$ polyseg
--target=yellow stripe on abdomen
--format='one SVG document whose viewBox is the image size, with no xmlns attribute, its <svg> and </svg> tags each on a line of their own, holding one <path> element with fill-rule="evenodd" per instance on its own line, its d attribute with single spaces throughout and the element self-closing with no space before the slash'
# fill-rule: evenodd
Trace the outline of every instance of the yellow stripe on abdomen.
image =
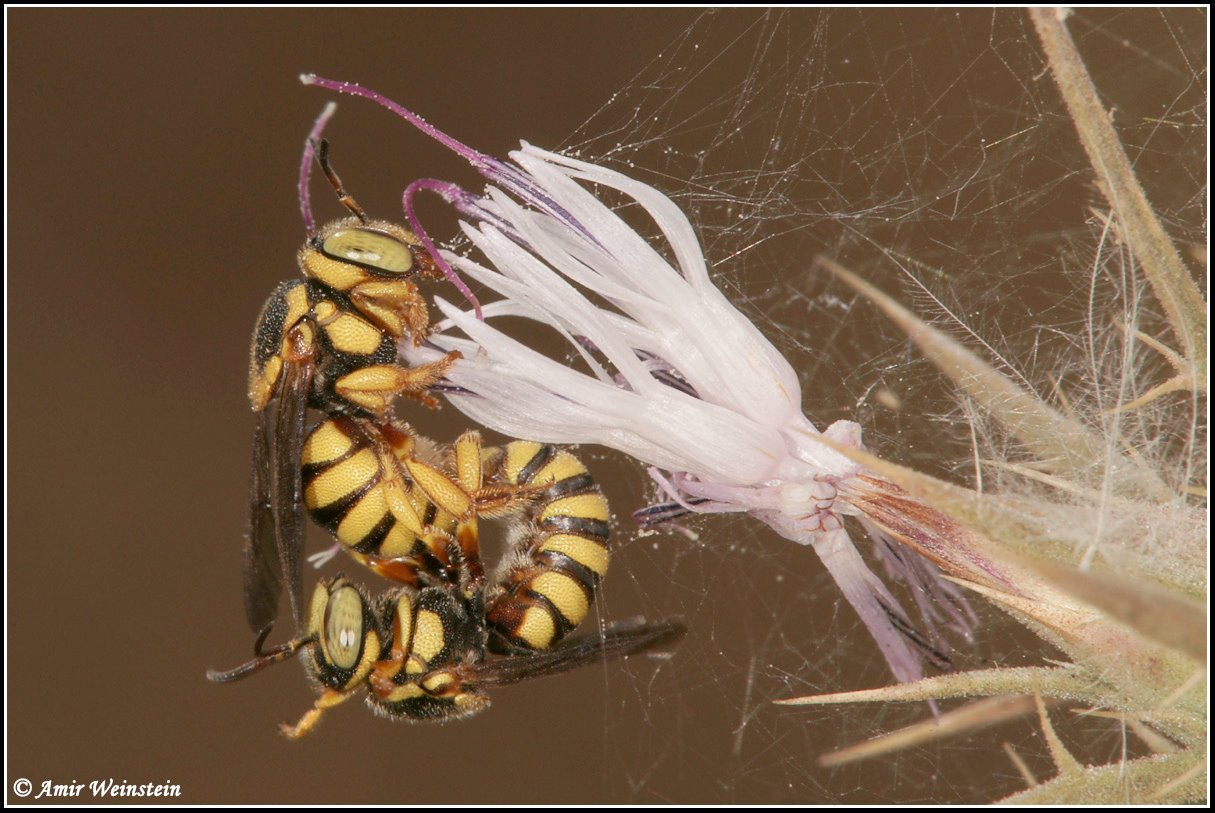
<svg viewBox="0 0 1215 813">
<path fill-rule="evenodd" d="M 513 633 L 515 637 L 528 645 L 532 650 L 546 650 L 556 639 L 556 625 L 548 610 L 539 606 L 531 606 L 526 609 Z"/>
<path fill-rule="evenodd" d="M 528 441 L 515 441 L 506 446 L 506 456 L 503 465 L 508 482 L 515 484 L 519 482 L 518 478 L 520 473 L 544 447 L 542 444 Z"/>
<path fill-rule="evenodd" d="M 559 483 L 567 479 L 588 473 L 586 467 L 574 456 L 567 452 L 561 451 L 556 454 L 552 460 L 531 476 L 531 483 L 542 484 L 548 482 Z"/>
<path fill-rule="evenodd" d="M 610 556 L 607 545 L 610 516 L 609 505 L 580 460 L 569 452 L 534 442 L 516 441 L 507 445 L 496 475 L 498 481 L 527 488 L 523 493 L 535 495 L 526 514 L 531 525 L 515 544 L 515 555 L 522 559 L 502 578 L 503 592 L 491 601 L 487 614 L 489 626 L 516 646 L 536 650 L 548 649 L 587 618 L 597 581 L 606 573 Z"/>
<path fill-rule="evenodd" d="M 556 533 L 545 539 L 538 549 L 540 553 L 553 553 L 563 555 L 594 573 L 597 577 L 602 578 L 606 573 L 610 557 L 605 546 L 597 541 L 577 534 L 567 533 Z"/>
<path fill-rule="evenodd" d="M 346 455 L 354 448 L 355 440 L 333 420 L 326 420 L 321 423 L 309 434 L 301 450 L 301 462 L 305 465 L 322 465 L 336 460 Z"/>
<path fill-rule="evenodd" d="M 594 492 L 557 499 L 547 504 L 537 518 L 541 522 L 555 516 L 564 516 L 608 522 L 609 517 L 609 511 L 606 499 L 603 495 L 597 492 Z"/>
<path fill-rule="evenodd" d="M 344 460 L 321 472 L 309 483 L 305 490 L 305 502 L 310 509 L 324 508 L 337 502 L 361 488 L 378 481 L 380 474 L 379 460 L 371 449 L 363 449 L 348 459 Z"/>
<path fill-rule="evenodd" d="M 389 514 L 381 487 L 373 487 L 345 513 L 334 533 L 339 541 L 348 546 L 356 546 L 376 528 Z"/>
<path fill-rule="evenodd" d="M 546 599 L 564 618 L 571 627 L 576 627 L 586 617 L 589 607 L 589 599 L 581 583 L 564 572 L 554 570 L 543 573 L 532 580 L 528 586 L 530 590 Z"/>
</svg>

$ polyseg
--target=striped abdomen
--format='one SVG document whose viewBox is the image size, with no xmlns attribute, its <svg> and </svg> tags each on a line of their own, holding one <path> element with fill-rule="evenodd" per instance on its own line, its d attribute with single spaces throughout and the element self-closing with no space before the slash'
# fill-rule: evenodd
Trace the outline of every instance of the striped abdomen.
<svg viewBox="0 0 1215 813">
<path fill-rule="evenodd" d="M 408 479 L 399 457 L 413 454 L 413 438 L 407 433 L 388 427 L 370 431 L 353 418 L 337 417 L 320 422 L 305 439 L 301 454 L 305 505 L 313 518 L 358 558 L 372 557 L 387 559 L 412 556 L 425 571 L 436 572 L 450 564 L 447 543 L 456 529 L 456 519 L 437 508 L 417 484 Z M 417 577 L 409 577 L 394 575 L 399 580 L 414 584 Z M 427 534 L 425 529 L 436 529 L 449 536 Z"/>
<path fill-rule="evenodd" d="M 503 592 L 491 598 L 487 615 L 488 625 L 515 646 L 533 650 L 547 649 L 585 620 L 596 586 L 608 567 L 609 510 L 607 502 L 583 465 L 575 456 L 554 446 L 516 440 L 505 447 L 492 477 L 500 482 L 538 489 L 527 509 L 528 528 L 513 552 L 514 560 L 500 582 Z"/>
</svg>

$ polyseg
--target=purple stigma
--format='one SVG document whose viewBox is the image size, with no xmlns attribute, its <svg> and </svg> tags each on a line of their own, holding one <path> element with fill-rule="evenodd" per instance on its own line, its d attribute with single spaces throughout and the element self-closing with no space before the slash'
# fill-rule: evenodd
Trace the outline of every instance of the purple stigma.
<svg viewBox="0 0 1215 813">
<path fill-rule="evenodd" d="M 327 79 L 311 74 L 304 74 L 299 78 L 303 84 L 317 86 L 343 93 L 364 97 L 390 110 L 406 120 L 417 129 L 467 160 L 482 174 L 491 173 L 494 166 L 504 166 L 501 162 L 470 147 L 440 131 L 421 117 L 385 96 L 355 83 L 350 83 Z"/>
<path fill-rule="evenodd" d="M 403 106 L 377 92 L 357 84 L 323 78 L 313 74 L 302 74 L 300 79 L 303 84 L 316 86 L 368 99 L 395 113 L 420 131 L 467 160 L 482 177 L 501 186 L 525 201 L 544 210 L 580 233 L 583 237 L 606 253 L 610 253 L 581 223 L 555 201 L 526 174 L 505 162 L 479 151 L 448 135 Z"/>
<path fill-rule="evenodd" d="M 314 233 L 315 223 L 311 209 L 309 185 L 314 155 L 313 143 L 319 139 L 326 125 L 336 110 L 336 102 L 329 102 L 318 117 L 306 141 L 300 167 L 298 193 L 301 213 L 307 234 L 311 237 Z"/>
<path fill-rule="evenodd" d="M 435 179 L 416 179 L 406 187 L 403 196 L 403 209 L 410 227 L 436 262 L 446 278 L 455 286 L 473 307 L 477 320 L 484 321 L 480 303 L 476 297 L 447 261 L 443 258 L 416 214 L 413 203 L 413 197 L 418 191 L 425 190 L 434 192 L 461 211 L 465 210 L 458 201 L 468 204 L 464 199 L 473 197 L 456 184 Z"/>
</svg>

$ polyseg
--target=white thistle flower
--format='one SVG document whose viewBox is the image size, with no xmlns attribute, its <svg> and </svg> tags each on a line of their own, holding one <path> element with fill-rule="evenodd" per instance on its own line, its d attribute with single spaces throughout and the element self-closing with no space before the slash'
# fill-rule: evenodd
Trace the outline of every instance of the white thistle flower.
<svg viewBox="0 0 1215 813">
<path fill-rule="evenodd" d="M 451 401 L 472 417 L 509 434 L 562 442 L 605 444 L 657 467 L 696 478 L 682 482 L 684 492 L 744 511 L 773 511 L 786 517 L 792 532 L 819 530 L 806 506 L 833 497 L 833 489 L 817 480 L 851 477 L 857 465 L 817 441 L 819 432 L 800 411 L 800 385 L 792 367 L 710 281 L 692 226 L 672 202 L 647 186 L 609 170 L 525 145 L 510 157 L 585 231 L 571 227 L 569 219 L 522 206 L 493 188 L 481 205 L 494 218 L 462 227 L 489 265 L 448 254 L 450 264 L 506 297 L 487 312 L 528 317 L 558 329 L 585 358 L 594 375 L 580 373 L 514 341 L 493 326 L 437 298 L 438 307 L 470 340 L 434 336 L 443 349 L 460 349 L 468 360 L 457 365 L 450 380 L 478 396 L 451 395 Z M 623 192 L 641 204 L 661 228 L 678 263 L 678 271 L 610 209 L 578 184 L 580 180 Z M 857 424 L 842 422 L 830 430 L 841 442 L 858 435 Z M 611 375 L 586 348 L 587 342 L 604 355 L 617 375 Z M 615 306 L 609 311 L 594 304 L 575 284 Z M 688 387 L 671 386 L 660 374 L 675 373 Z"/>
<path fill-rule="evenodd" d="M 669 499 L 694 512 L 749 512 L 789 539 L 813 546 L 874 635 L 896 676 L 906 681 L 921 676 L 919 657 L 905 640 L 906 620 L 897 603 L 856 552 L 841 518 L 860 512 L 839 495 L 859 473 L 860 466 L 820 441 L 820 432 L 801 411 L 801 388 L 795 371 L 778 351 L 711 281 L 692 226 L 674 203 L 654 189 L 614 171 L 526 145 L 510 156 L 540 194 L 515 198 L 492 186 L 477 204 L 482 218 L 461 228 L 486 261 L 444 253 L 452 267 L 505 297 L 485 308 L 487 322 L 439 297 L 435 302 L 447 319 L 430 341 L 438 349 L 402 347 L 408 361 L 419 364 L 453 349 L 464 355 L 447 377 L 459 390 L 448 395 L 450 402 L 475 421 L 508 435 L 555 443 L 594 443 L 617 449 L 647 464 Z M 525 317 L 558 330 L 591 370 L 586 374 L 521 343 L 494 326 L 495 316 Z M 582 184 L 622 193 L 642 207 L 662 232 L 671 262 Z M 837 444 L 860 448 L 860 426 L 839 420 L 823 433 Z"/>
<path fill-rule="evenodd" d="M 858 555 L 842 519 L 862 512 L 847 499 L 850 492 L 873 494 L 858 464 L 821 441 L 824 436 L 838 446 L 861 448 L 861 427 L 852 421 L 837 421 L 821 433 L 803 413 L 798 375 L 771 343 L 711 282 L 695 232 L 684 213 L 662 193 L 621 173 L 524 144 L 507 164 L 456 142 L 389 100 L 358 86 L 310 77 L 306 81 L 374 99 L 468 159 L 491 182 L 482 198 L 440 181 L 417 181 L 406 191 L 406 212 L 415 230 L 420 230 L 410 202 L 419 187 L 440 193 L 469 219 L 461 228 L 486 262 L 442 251 L 442 260 L 501 295 L 504 299 L 468 312 L 439 297 L 434 301 L 446 318 L 424 347 L 402 342 L 402 354 L 412 365 L 432 361 L 454 349 L 464 356 L 448 372 L 450 402 L 475 421 L 510 436 L 551 443 L 604 445 L 643 461 L 670 500 L 690 512 L 745 512 L 763 521 L 787 538 L 814 548 L 877 641 L 896 678 L 908 681 L 922 676 L 920 659 L 941 654 L 916 635 L 901 607 Z M 972 618 L 953 586 L 937 580 L 933 566 L 895 550 L 892 538 L 867 519 L 864 525 L 891 569 L 944 600 L 950 622 L 967 634 Z M 583 373 L 510 337 L 491 322 L 502 316 L 524 317 L 558 330 L 591 371 Z M 655 223 L 667 245 L 656 248 L 591 191 L 618 193 L 637 204 Z"/>
</svg>

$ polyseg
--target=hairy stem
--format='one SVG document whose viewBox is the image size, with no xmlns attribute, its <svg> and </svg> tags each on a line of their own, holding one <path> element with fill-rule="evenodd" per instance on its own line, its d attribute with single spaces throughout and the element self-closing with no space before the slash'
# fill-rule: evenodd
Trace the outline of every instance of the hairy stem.
<svg viewBox="0 0 1215 813">
<path fill-rule="evenodd" d="M 1122 225 L 1129 245 L 1161 305 L 1186 357 L 1192 365 L 1190 380 L 1195 387 L 1202 386 L 1206 372 L 1206 327 L 1205 304 L 1200 291 L 1153 210 L 1112 125 L 1064 21 L 1067 11 L 1056 8 L 1033 8 L 1029 13 L 1041 40 L 1052 72 L 1094 169 L 1101 189 Z"/>
</svg>

